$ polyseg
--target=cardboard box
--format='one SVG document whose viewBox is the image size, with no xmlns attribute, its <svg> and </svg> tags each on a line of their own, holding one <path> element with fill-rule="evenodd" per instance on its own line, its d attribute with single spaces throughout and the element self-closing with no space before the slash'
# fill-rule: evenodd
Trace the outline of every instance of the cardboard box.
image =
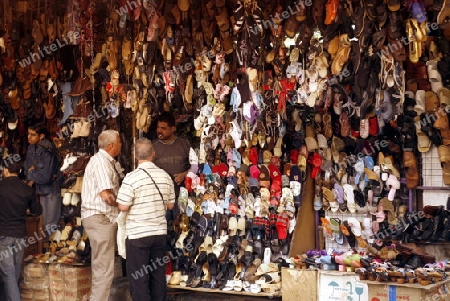
<svg viewBox="0 0 450 301">
<path fill-rule="evenodd" d="M 47 264 L 33 263 L 29 263 L 24 266 L 24 279 L 30 279 L 47 277 L 48 273 L 48 269 Z"/>
<path fill-rule="evenodd" d="M 87 300 L 89 297 L 91 289 L 91 266 L 86 266 L 80 267 L 66 266 L 64 270 L 65 287 L 64 292 L 64 301 L 78 301 Z"/>
<path fill-rule="evenodd" d="M 282 278 L 282 300 L 298 300 L 298 296 L 302 296 L 302 300 L 317 301 L 317 288 L 318 272 L 317 270 L 303 269 L 286 268 L 282 268 L 281 274 Z"/>
<path fill-rule="evenodd" d="M 64 265 L 60 264 L 51 264 L 50 266 L 49 264 L 48 272 L 49 280 L 52 281 L 60 282 L 64 282 Z"/>
<path fill-rule="evenodd" d="M 91 266 L 83 266 L 79 267 L 63 264 L 37 264 L 31 263 L 24 266 L 24 280 L 21 286 L 22 299 L 33 301 L 77 301 L 88 300 L 91 288 Z"/>
<path fill-rule="evenodd" d="M 91 267 L 89 266 L 78 267 L 70 266 L 66 266 L 64 269 L 64 280 L 67 285 L 72 285 L 70 286 L 78 285 L 76 286 L 80 285 L 83 286 L 90 285 L 91 277 Z"/>
<path fill-rule="evenodd" d="M 319 301 L 336 301 L 349 300 L 368 301 L 368 284 L 360 282 L 359 277 L 356 273 L 352 272 L 324 271 L 319 271 Z"/>
<path fill-rule="evenodd" d="M 411 301 L 434 300 L 443 300 L 447 301 L 450 300 L 450 279 L 434 284 L 423 286 L 419 284 L 405 284 L 387 283 L 372 281 L 362 281 L 368 284 L 369 300 L 390 301 L 400 301 L 404 300 Z"/>
<path fill-rule="evenodd" d="M 52 301 L 63 301 L 64 299 L 64 290 L 65 286 L 64 273 L 64 267 L 66 267 L 62 264 L 50 264 L 48 270 L 48 276 L 50 287 L 50 296 Z"/>
<path fill-rule="evenodd" d="M 49 289 L 48 288 L 46 289 L 36 289 L 32 292 L 34 292 L 34 300 L 37 301 L 49 301 L 51 300 L 50 297 Z"/>
<path fill-rule="evenodd" d="M 24 301 L 33 301 L 33 289 L 29 288 L 24 288 L 21 284 L 20 290 L 21 296 L 21 300 Z"/>
<path fill-rule="evenodd" d="M 88 287 L 87 287 L 79 289 L 66 289 L 64 292 L 64 301 L 82 301 L 89 300 L 89 298 L 91 290 L 90 286 Z"/>
<path fill-rule="evenodd" d="M 64 289 L 57 289 L 50 287 L 50 300 L 53 301 L 65 301 L 64 294 Z"/>
</svg>

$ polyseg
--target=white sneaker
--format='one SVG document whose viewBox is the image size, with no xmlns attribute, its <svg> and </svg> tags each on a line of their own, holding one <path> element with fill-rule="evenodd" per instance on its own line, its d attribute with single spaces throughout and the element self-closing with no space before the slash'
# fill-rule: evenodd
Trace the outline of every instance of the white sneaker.
<svg viewBox="0 0 450 301">
<path fill-rule="evenodd" d="M 69 206 L 71 203 L 72 195 L 73 194 L 69 192 L 65 192 L 63 197 L 62 202 L 64 206 Z"/>
<path fill-rule="evenodd" d="M 78 202 L 79 204 L 80 198 L 80 194 L 76 193 L 72 193 L 72 195 L 70 203 L 73 206 L 77 206 Z"/>
</svg>

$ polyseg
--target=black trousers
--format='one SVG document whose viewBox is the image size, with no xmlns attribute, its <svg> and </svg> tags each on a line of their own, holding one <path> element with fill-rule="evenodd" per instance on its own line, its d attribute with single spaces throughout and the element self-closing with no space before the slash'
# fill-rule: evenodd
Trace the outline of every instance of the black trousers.
<svg viewBox="0 0 450 301">
<path fill-rule="evenodd" d="M 127 275 L 130 285 L 130 291 L 133 301 L 165 301 L 167 295 L 165 274 L 166 268 L 166 264 L 171 258 L 166 255 L 166 245 L 167 235 L 159 235 L 155 236 L 150 236 L 137 239 L 126 239 L 126 263 Z"/>
</svg>

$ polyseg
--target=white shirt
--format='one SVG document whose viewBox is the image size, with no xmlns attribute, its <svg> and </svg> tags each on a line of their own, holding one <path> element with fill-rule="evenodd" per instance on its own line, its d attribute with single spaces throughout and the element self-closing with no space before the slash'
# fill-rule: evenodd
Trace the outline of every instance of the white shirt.
<svg viewBox="0 0 450 301">
<path fill-rule="evenodd" d="M 164 170 L 159 168 L 152 162 L 145 162 L 138 165 L 136 169 L 126 175 L 119 190 L 117 198 L 118 203 L 130 207 L 128 211 L 126 222 L 126 234 L 129 239 L 135 239 L 150 236 L 163 235 L 167 234 L 166 208 L 165 204 L 175 203 L 175 198 L 174 185 L 172 179 Z M 159 188 L 160 194 L 155 185 Z"/>
<path fill-rule="evenodd" d="M 86 167 L 84 174 L 81 196 L 81 218 L 83 219 L 96 214 L 103 214 L 114 224 L 119 213 L 118 207 L 110 206 L 104 202 L 100 196 L 101 191 L 109 189 L 116 195 L 118 194 L 120 175 L 118 169 L 120 164 L 104 150 L 100 149 L 95 155 L 91 157 L 89 162 Z"/>
</svg>

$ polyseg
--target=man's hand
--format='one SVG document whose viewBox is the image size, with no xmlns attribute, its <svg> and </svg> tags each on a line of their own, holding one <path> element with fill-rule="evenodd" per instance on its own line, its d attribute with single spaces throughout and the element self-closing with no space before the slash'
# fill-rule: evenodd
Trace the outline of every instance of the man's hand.
<svg viewBox="0 0 450 301">
<path fill-rule="evenodd" d="M 174 174 L 174 181 L 177 185 L 181 185 L 183 183 L 186 176 L 188 172 L 186 171 L 187 172 L 183 172 L 178 174 Z"/>
<path fill-rule="evenodd" d="M 117 207 L 118 205 L 116 201 L 116 195 L 109 189 L 107 189 L 100 192 L 100 196 L 104 202 L 110 206 L 112 206 Z"/>
<path fill-rule="evenodd" d="M 31 187 L 33 187 L 34 183 L 34 181 L 27 181 L 26 184 Z"/>
<path fill-rule="evenodd" d="M 114 200 L 115 201 L 106 200 L 105 202 L 110 206 L 117 207 L 118 205 L 118 203 Z"/>
</svg>

